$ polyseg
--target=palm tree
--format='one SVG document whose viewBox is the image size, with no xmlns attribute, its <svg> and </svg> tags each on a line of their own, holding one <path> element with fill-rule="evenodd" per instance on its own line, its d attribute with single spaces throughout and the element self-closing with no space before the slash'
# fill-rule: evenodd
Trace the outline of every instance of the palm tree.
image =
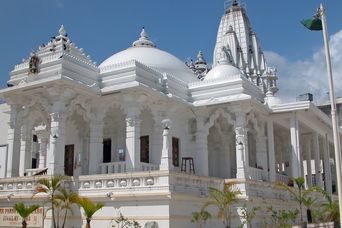
<svg viewBox="0 0 342 228">
<path fill-rule="evenodd" d="M 84 215 L 86 218 L 87 225 L 86 223 L 86 228 L 90 228 L 91 227 L 90 224 L 92 217 L 96 212 L 104 206 L 104 204 L 100 203 L 96 203 L 96 204 L 89 199 L 90 198 L 83 197 L 78 199 L 78 204 L 82 207 L 84 211 Z"/>
<path fill-rule="evenodd" d="M 29 215 L 41 206 L 35 204 L 27 207 L 22 203 L 19 203 L 14 205 L 14 208 L 17 212 L 22 218 L 23 219 L 22 224 L 22 228 L 26 228 L 27 227 L 27 223 L 26 220 Z"/>
<path fill-rule="evenodd" d="M 56 223 L 55 213 L 55 209 L 59 207 L 60 203 L 56 199 L 56 194 L 63 188 L 62 186 L 62 182 L 67 178 L 64 176 L 52 176 L 50 180 L 45 178 L 41 179 L 38 180 L 38 184 L 35 189 L 33 196 L 34 196 L 40 193 L 43 193 L 48 195 L 48 201 L 51 205 L 52 215 L 52 219 L 53 227 L 55 228 L 59 227 L 59 223 Z"/>
<path fill-rule="evenodd" d="M 310 208 L 312 204 L 316 201 L 316 199 L 311 197 L 310 194 L 315 191 L 319 191 L 318 187 L 311 187 L 307 189 L 305 189 L 305 181 L 303 177 L 298 177 L 293 179 L 297 187 L 297 189 L 286 185 L 283 183 L 278 183 L 277 185 L 285 189 L 294 197 L 295 201 L 297 201 L 299 205 L 301 223 L 303 224 L 304 220 L 303 219 L 303 206 L 307 207 L 305 208 Z"/>
<path fill-rule="evenodd" d="M 193 211 L 192 216 L 191 222 L 193 223 L 197 223 L 200 228 L 202 228 L 205 224 L 207 220 L 211 218 L 211 214 L 207 211 L 203 209 L 200 209 L 202 210 L 198 212 L 194 212 Z"/>
<path fill-rule="evenodd" d="M 63 220 L 62 227 L 63 228 L 65 227 L 66 219 L 68 211 L 71 211 L 72 214 L 72 206 L 73 204 L 77 204 L 79 199 L 78 194 L 74 192 L 70 192 L 68 191 L 64 188 L 60 188 L 58 192 L 55 196 L 55 200 L 58 201 L 60 210 L 64 210 L 64 216 Z M 59 212 L 58 210 L 58 216 L 56 217 L 59 217 Z M 59 221 L 58 223 L 58 228 L 59 226 Z"/>
<path fill-rule="evenodd" d="M 323 190 L 319 191 L 321 192 L 326 200 L 326 202 L 322 204 L 322 208 L 323 210 L 321 212 L 323 216 L 324 220 L 329 221 L 333 221 L 337 223 L 339 223 L 339 206 L 338 201 L 333 201 L 330 195 L 330 194 Z"/>
<path fill-rule="evenodd" d="M 224 184 L 223 190 L 211 187 L 209 188 L 210 192 L 209 191 L 210 199 L 204 204 L 203 208 L 205 208 L 211 205 L 217 208 L 218 208 L 218 212 L 217 217 L 221 219 L 225 227 L 226 228 L 230 228 L 231 218 L 231 208 L 232 204 L 238 201 L 238 197 L 241 193 L 240 190 L 235 187 L 236 182 L 232 182 Z"/>
</svg>

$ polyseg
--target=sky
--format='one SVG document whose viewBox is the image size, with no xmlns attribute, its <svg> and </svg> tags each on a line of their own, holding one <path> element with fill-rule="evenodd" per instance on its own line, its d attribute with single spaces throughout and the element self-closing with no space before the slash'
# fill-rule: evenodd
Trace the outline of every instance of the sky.
<svg viewBox="0 0 342 228">
<path fill-rule="evenodd" d="M 99 64 L 113 54 L 129 47 L 133 41 L 138 38 L 141 28 L 145 27 L 152 41 L 161 49 L 171 53 L 184 62 L 190 58 L 195 58 L 199 50 L 203 51 L 207 61 L 211 63 L 219 23 L 224 10 L 224 0 L 117 0 L 113 1 L 105 0 L 2 0 L 0 10 L 0 87 L 6 87 L 10 71 L 40 45 L 49 41 L 52 36 L 56 35 L 61 24 L 63 24 L 70 38 L 78 47 L 82 47 L 91 58 Z M 307 30 L 300 24 L 301 20 L 311 17 L 315 12 L 321 1 L 313 0 L 306 1 L 290 0 L 285 1 L 265 0 L 244 0 L 251 24 L 258 37 L 265 54 L 269 66 L 273 66 L 278 69 L 279 83 L 280 90 L 277 95 L 285 101 L 295 100 L 295 96 L 310 91 L 319 102 L 327 98 L 327 76 L 324 59 L 323 38 L 321 32 L 311 32 Z M 328 29 L 331 41 L 331 47 L 336 95 L 342 97 L 342 1 L 336 0 L 321 0 L 327 10 Z"/>
</svg>

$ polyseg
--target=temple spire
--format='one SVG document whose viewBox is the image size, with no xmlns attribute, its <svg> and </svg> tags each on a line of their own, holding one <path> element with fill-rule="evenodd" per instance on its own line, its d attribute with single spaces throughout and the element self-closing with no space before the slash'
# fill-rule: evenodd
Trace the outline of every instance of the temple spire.
<svg viewBox="0 0 342 228">
<path fill-rule="evenodd" d="M 59 30 L 59 35 L 61 36 L 65 36 L 66 34 L 66 32 L 64 26 L 65 25 L 61 25 L 60 29 Z"/>
</svg>

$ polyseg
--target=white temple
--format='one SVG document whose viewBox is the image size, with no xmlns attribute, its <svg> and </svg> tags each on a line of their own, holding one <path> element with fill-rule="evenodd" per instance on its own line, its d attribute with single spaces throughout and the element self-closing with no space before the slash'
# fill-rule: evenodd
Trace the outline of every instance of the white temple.
<svg viewBox="0 0 342 228">
<path fill-rule="evenodd" d="M 236 205 L 236 215 L 243 204 L 292 208 L 296 207 L 286 193 L 274 185 L 277 180 L 286 183 L 293 177 L 306 176 L 306 186 L 318 185 L 330 192 L 335 190 L 336 181 L 331 120 L 310 101 L 283 103 L 276 97 L 277 87 L 276 70 L 267 65 L 262 49 L 244 9 L 236 0 L 225 9 L 218 30 L 217 39 L 213 53 L 213 65 L 211 70 L 201 52 L 194 63 L 186 64 L 171 54 L 160 49 L 149 38 L 143 28 L 140 37 L 125 50 L 115 53 L 98 66 L 79 48 L 68 37 L 62 25 L 57 36 L 32 54 L 10 72 L 9 87 L 0 90 L 0 95 L 6 103 L 0 106 L 0 202 L 0 208 L 9 208 L 16 202 L 30 202 L 38 174 L 70 176 L 69 188 L 97 202 L 105 202 L 105 207 L 96 214 L 91 222 L 93 227 L 107 227 L 120 212 L 126 217 L 136 219 L 143 227 L 154 221 L 162 228 L 196 227 L 190 221 L 192 212 L 199 210 L 207 198 L 209 185 L 220 188 L 225 181 L 236 181 L 242 193 L 241 202 Z M 80 210 L 69 216 L 67 227 L 81 227 L 83 223 Z M 221 227 L 221 221 L 214 218 L 207 223 L 213 227 Z M 241 222 L 238 216 L 234 216 L 232 228 Z M 44 227 L 51 227 L 51 218 L 48 214 Z M 0 226 L 7 226 L 5 222 L 0 212 Z M 42 198 L 33 199 L 33 202 L 42 202 Z M 190 166 L 192 160 L 195 167 Z"/>
</svg>

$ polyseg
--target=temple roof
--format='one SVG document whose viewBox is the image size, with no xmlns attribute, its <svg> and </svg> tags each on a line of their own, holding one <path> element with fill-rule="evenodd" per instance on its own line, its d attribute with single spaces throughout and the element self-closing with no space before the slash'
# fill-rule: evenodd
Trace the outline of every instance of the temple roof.
<svg viewBox="0 0 342 228">
<path fill-rule="evenodd" d="M 139 39 L 133 42 L 131 47 L 127 49 L 120 52 L 114 54 L 100 64 L 100 69 L 103 68 L 132 60 L 135 60 L 143 64 L 148 66 L 161 73 L 167 73 L 172 75 L 178 78 L 183 81 L 188 82 L 198 81 L 196 77 L 186 65 L 175 56 L 165 51 L 158 49 L 154 43 L 150 40 L 144 28 L 143 28 L 140 34 Z"/>
</svg>

